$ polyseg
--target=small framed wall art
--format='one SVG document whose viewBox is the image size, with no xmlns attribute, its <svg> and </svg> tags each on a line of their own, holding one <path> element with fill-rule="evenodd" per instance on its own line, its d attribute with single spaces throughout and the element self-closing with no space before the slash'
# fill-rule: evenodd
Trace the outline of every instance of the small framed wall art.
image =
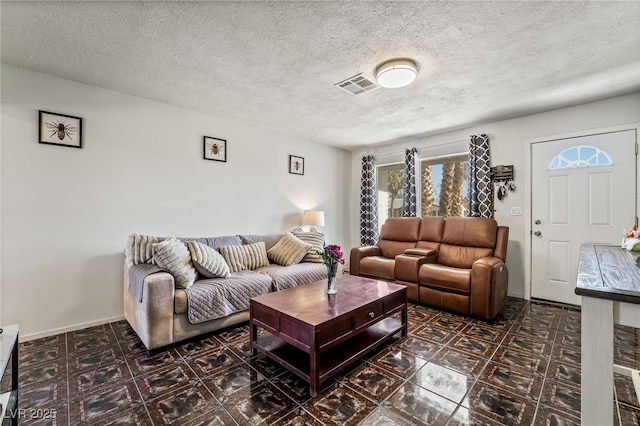
<svg viewBox="0 0 640 426">
<path fill-rule="evenodd" d="M 223 139 L 216 138 L 204 136 L 203 141 L 203 158 L 207 160 L 226 162 L 227 158 L 227 141 Z"/>
<path fill-rule="evenodd" d="M 77 148 L 82 148 L 82 118 L 68 115 L 39 110 L 39 143 L 63 146 Z"/>
<path fill-rule="evenodd" d="M 305 158 L 297 156 L 291 155 L 289 157 L 289 173 L 293 174 L 304 175 L 304 159 Z"/>
</svg>

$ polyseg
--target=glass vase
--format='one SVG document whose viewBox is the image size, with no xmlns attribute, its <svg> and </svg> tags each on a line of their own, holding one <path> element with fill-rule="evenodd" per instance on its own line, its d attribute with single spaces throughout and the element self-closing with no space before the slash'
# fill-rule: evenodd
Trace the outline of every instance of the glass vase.
<svg viewBox="0 0 640 426">
<path fill-rule="evenodd" d="M 327 270 L 327 277 L 328 281 L 327 288 L 327 294 L 337 294 L 337 271 L 338 267 L 337 263 L 335 264 L 326 264 Z"/>
</svg>

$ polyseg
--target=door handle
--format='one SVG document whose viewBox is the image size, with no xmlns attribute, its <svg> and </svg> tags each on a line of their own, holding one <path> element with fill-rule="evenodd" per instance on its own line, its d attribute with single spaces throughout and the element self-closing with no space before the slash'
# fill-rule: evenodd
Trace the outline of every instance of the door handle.
<svg viewBox="0 0 640 426">
<path fill-rule="evenodd" d="M 541 231 L 536 231 L 535 230 L 534 235 L 540 237 L 542 235 Z"/>
</svg>

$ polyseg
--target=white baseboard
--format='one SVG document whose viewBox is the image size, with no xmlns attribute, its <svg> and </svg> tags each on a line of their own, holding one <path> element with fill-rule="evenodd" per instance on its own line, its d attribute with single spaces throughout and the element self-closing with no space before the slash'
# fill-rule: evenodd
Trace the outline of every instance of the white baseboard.
<svg viewBox="0 0 640 426">
<path fill-rule="evenodd" d="M 122 320 L 125 319 L 123 315 L 115 317 L 103 319 L 74 325 L 66 327 L 63 327 L 46 331 L 24 335 L 20 333 L 19 340 L 21 342 L 28 341 L 74 331 L 82 329 L 105 324 Z"/>
<path fill-rule="evenodd" d="M 507 295 L 508 297 L 512 297 L 522 299 L 526 299 L 523 294 L 517 294 L 508 292 Z"/>
</svg>

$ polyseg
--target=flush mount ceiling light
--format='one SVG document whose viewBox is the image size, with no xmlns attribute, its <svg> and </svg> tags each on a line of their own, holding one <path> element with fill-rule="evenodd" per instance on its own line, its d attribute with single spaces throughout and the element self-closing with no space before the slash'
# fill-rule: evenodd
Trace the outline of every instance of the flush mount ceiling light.
<svg viewBox="0 0 640 426">
<path fill-rule="evenodd" d="M 415 62 L 406 59 L 398 60 L 399 59 L 386 62 L 377 67 L 376 74 L 376 78 L 379 85 L 386 88 L 398 88 L 406 86 L 413 82 L 417 75 L 417 68 Z"/>
</svg>

